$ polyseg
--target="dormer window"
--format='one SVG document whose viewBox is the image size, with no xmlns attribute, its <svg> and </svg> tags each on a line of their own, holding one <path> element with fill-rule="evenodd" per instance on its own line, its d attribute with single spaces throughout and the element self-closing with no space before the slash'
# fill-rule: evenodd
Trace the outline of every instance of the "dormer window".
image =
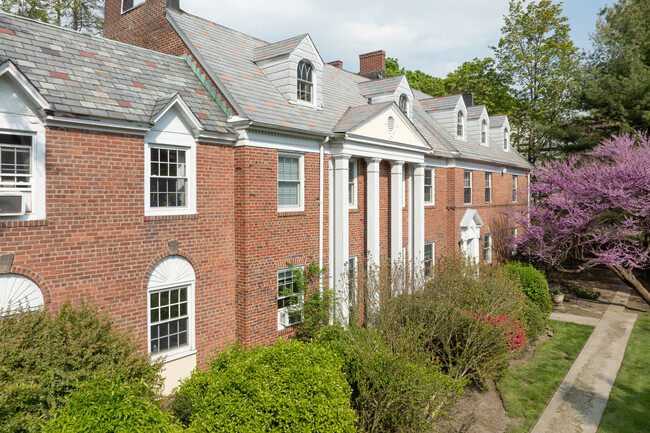
<svg viewBox="0 0 650 433">
<path fill-rule="evenodd" d="M 488 129 L 487 122 L 486 120 L 482 120 L 481 123 L 481 144 L 487 145 L 487 143 L 488 137 L 487 139 Z"/>
<path fill-rule="evenodd" d="M 404 94 L 402 94 L 399 99 L 399 108 L 404 114 L 408 114 L 408 97 Z"/>
<path fill-rule="evenodd" d="M 464 114 L 462 111 L 458 111 L 457 118 L 457 137 L 458 137 L 462 138 L 464 134 Z"/>
<path fill-rule="evenodd" d="M 300 101 L 304 101 L 309 103 L 313 103 L 313 69 L 311 63 L 305 60 L 301 60 L 298 65 L 297 70 L 297 99 Z"/>
<path fill-rule="evenodd" d="M 504 131 L 503 146 L 503 150 L 506 151 L 507 151 L 509 146 L 508 142 L 509 138 L 509 132 L 507 128 L 505 128 Z"/>
</svg>

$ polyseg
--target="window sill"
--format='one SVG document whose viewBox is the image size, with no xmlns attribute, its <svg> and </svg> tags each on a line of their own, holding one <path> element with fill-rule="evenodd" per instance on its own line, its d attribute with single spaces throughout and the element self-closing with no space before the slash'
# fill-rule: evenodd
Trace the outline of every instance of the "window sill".
<svg viewBox="0 0 650 433">
<path fill-rule="evenodd" d="M 200 217 L 196 212 L 192 214 L 181 214 L 159 215 L 148 215 L 144 216 L 144 222 L 155 221 L 181 220 L 188 220 L 197 219 Z"/>
<path fill-rule="evenodd" d="M 425 203 L 424 206 L 427 207 L 431 208 L 435 207 L 435 203 Z"/>
<path fill-rule="evenodd" d="M 13 220 L 7 219 L 9 220 L 0 220 L 0 228 L 28 227 L 37 227 L 46 226 L 50 225 L 50 221 L 46 219 L 26 220 Z"/>
<path fill-rule="evenodd" d="M 306 215 L 306 211 L 302 210 L 289 211 L 279 210 L 278 212 L 278 216 L 281 217 L 289 217 L 304 216 Z"/>
<path fill-rule="evenodd" d="M 355 214 L 360 212 L 359 208 L 357 207 L 353 207 L 355 208 L 349 208 L 349 213 L 353 213 Z"/>
<path fill-rule="evenodd" d="M 174 351 L 167 353 L 156 354 L 152 354 L 151 358 L 154 360 L 163 359 L 163 362 L 166 363 L 172 362 L 180 359 L 194 355 L 197 353 L 197 349 L 188 350 L 187 349 L 180 351 Z"/>
</svg>

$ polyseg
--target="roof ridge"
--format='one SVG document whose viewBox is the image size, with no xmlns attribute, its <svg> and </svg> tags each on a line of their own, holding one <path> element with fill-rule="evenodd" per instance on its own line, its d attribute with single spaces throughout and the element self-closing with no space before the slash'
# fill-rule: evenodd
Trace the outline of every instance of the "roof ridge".
<svg viewBox="0 0 650 433">
<path fill-rule="evenodd" d="M 223 25 L 209 20 L 205 18 L 198 16 L 182 10 L 178 10 L 169 8 L 166 8 L 167 12 L 173 12 L 182 15 L 184 14 L 192 17 L 214 26 L 248 37 L 264 44 L 269 44 L 269 42 L 264 40 L 235 29 Z"/>
<path fill-rule="evenodd" d="M 9 17 L 18 19 L 40 25 L 53 28 L 57 30 L 75 34 L 75 35 L 88 38 L 92 40 L 96 40 L 123 46 L 140 50 L 175 59 L 182 59 L 182 56 L 176 56 L 145 48 L 135 45 L 129 44 L 119 41 L 103 37 L 103 36 L 92 35 L 64 27 L 49 23 L 44 22 L 29 18 L 10 13 L 0 10 L 0 15 L 5 15 Z"/>
</svg>

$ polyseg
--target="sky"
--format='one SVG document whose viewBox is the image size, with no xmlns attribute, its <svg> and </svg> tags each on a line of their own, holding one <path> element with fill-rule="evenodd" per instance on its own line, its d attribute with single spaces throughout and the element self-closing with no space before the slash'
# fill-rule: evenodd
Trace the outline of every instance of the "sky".
<svg viewBox="0 0 650 433">
<path fill-rule="evenodd" d="M 180 0 L 180 7 L 185 11 L 269 42 L 277 42 L 300 34 L 309 33 L 324 61 L 342 60 L 344 69 L 354 72 L 359 70 L 359 54 L 380 50 L 386 51 L 388 57 L 398 58 L 401 67 L 411 70 L 419 70 L 435 76 L 444 77 L 465 61 L 492 56 L 489 46 L 498 44 L 504 15 L 508 12 L 508 0 L 411 0 L 407 1 L 383 0 L 251 0 L 228 1 L 206 0 Z M 573 41 L 580 48 L 587 50 L 591 48 L 589 34 L 593 33 L 599 10 L 614 0 L 566 0 L 563 5 L 564 15 L 568 17 Z"/>
</svg>

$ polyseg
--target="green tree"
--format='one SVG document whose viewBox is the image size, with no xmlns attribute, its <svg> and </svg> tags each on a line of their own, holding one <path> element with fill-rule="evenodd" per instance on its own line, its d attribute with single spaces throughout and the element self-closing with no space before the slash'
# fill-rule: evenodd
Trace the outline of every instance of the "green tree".
<svg viewBox="0 0 650 433">
<path fill-rule="evenodd" d="M 435 97 L 441 96 L 445 96 L 444 80 L 440 78 L 429 75 L 419 70 L 413 71 L 403 69 L 405 68 L 400 68 L 398 60 L 394 58 L 387 58 L 386 63 L 386 72 L 388 76 L 406 75 L 409 85 L 413 88 L 421 91 Z"/>
<path fill-rule="evenodd" d="M 581 95 L 582 108 L 590 111 L 586 118 L 593 125 L 599 137 L 631 132 L 635 130 L 648 131 L 650 123 L 650 26 L 650 2 L 646 0 L 620 0 L 619 2 L 602 10 L 592 38 L 593 50 L 588 57 L 584 70 L 584 78 Z"/>
<path fill-rule="evenodd" d="M 474 103 L 477 105 L 485 105 L 489 114 L 510 114 L 514 112 L 515 100 L 512 94 L 513 89 L 509 85 L 509 81 L 507 76 L 501 72 L 497 71 L 495 61 L 488 57 L 484 59 L 475 58 L 471 61 L 465 62 L 453 72 L 449 73 L 444 81 L 446 94 L 455 94 L 472 93 L 474 96 Z"/>
<path fill-rule="evenodd" d="M 49 23 L 70 28 L 74 30 L 92 34 L 101 34 L 103 27 L 103 20 L 104 0 L 0 0 L 0 9 L 6 12 Z"/>
<path fill-rule="evenodd" d="M 493 47 L 500 71 L 504 73 L 513 84 L 517 101 L 512 120 L 515 126 L 513 142 L 520 151 L 524 152 L 529 161 L 533 163 L 543 155 L 557 150 L 560 142 L 550 133 L 559 124 L 569 122 L 575 106 L 573 97 L 579 62 L 579 53 L 569 36 L 570 27 L 562 13 L 561 4 L 556 4 L 549 0 L 542 0 L 524 5 L 524 0 L 511 0 L 500 40 L 497 46 Z"/>
</svg>

